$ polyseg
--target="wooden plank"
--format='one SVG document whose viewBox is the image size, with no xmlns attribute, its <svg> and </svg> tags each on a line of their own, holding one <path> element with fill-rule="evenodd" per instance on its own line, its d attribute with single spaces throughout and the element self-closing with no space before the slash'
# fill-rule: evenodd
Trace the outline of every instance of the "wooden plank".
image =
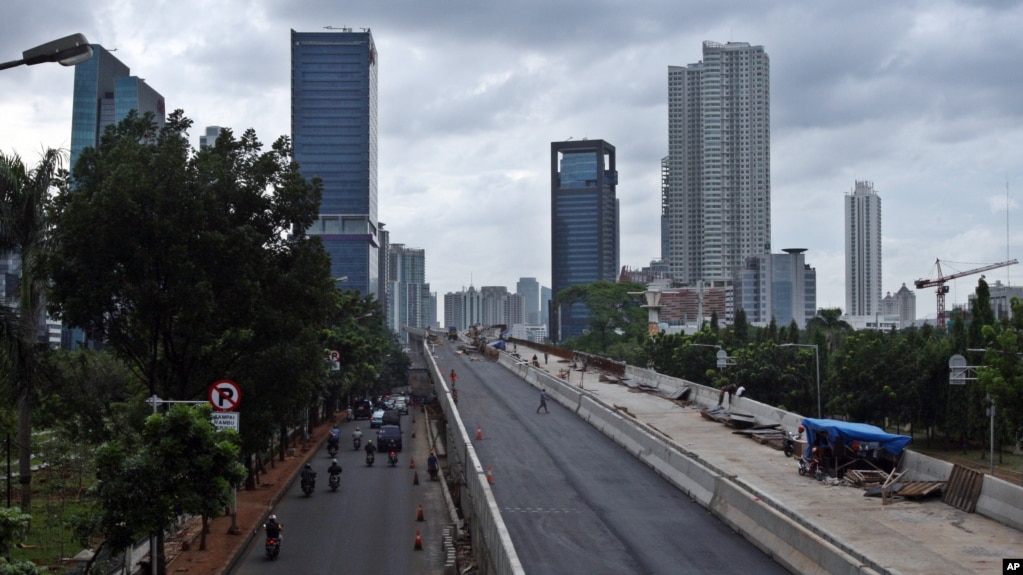
<svg viewBox="0 0 1023 575">
<path fill-rule="evenodd" d="M 943 496 L 943 502 L 969 513 L 974 513 L 983 482 L 983 474 L 956 464 L 953 468 L 948 480 Z"/>
</svg>

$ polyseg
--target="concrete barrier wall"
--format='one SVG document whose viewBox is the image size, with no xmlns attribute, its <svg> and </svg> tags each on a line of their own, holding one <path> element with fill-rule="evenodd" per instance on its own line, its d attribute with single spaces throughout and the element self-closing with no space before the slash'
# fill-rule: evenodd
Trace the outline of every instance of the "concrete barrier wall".
<svg viewBox="0 0 1023 575">
<path fill-rule="evenodd" d="M 862 575 L 877 573 L 873 568 L 863 565 L 861 560 L 826 542 L 819 534 L 809 530 L 798 521 L 778 511 L 777 506 L 766 504 L 763 498 L 724 478 L 718 478 L 714 491 L 714 497 L 709 507 L 719 518 L 781 564 L 794 573 L 827 573 L 833 575 Z"/>
<path fill-rule="evenodd" d="M 470 518 L 470 530 L 472 535 L 474 555 L 481 575 L 525 575 L 487 479 L 485 469 L 472 446 L 470 436 L 455 405 L 451 391 L 432 354 L 424 353 L 432 375 L 438 399 L 447 419 L 448 457 L 455 456 L 455 465 L 461 468 L 465 492 L 469 501 L 469 509 L 462 509 Z M 449 469 L 452 463 L 449 458 Z"/>
<path fill-rule="evenodd" d="M 976 512 L 1013 528 L 1023 530 L 1023 513 L 1021 495 L 1023 488 L 995 477 L 985 476 L 980 495 L 976 507 Z"/>
</svg>

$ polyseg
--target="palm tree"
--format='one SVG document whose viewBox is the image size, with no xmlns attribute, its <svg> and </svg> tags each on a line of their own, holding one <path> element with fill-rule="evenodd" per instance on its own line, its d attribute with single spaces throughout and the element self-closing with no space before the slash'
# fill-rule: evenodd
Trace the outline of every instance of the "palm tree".
<svg viewBox="0 0 1023 575">
<path fill-rule="evenodd" d="M 835 348 L 839 335 L 852 331 L 851 325 L 847 322 L 841 319 L 842 313 L 841 308 L 823 308 L 818 310 L 817 315 L 809 320 L 806 327 L 808 334 L 812 336 L 813 332 L 820 331 L 824 332 L 828 352 L 833 352 Z"/>
<path fill-rule="evenodd" d="M 43 153 L 39 163 L 34 169 L 29 170 L 18 156 L 0 153 L 0 252 L 17 254 L 21 261 L 16 330 L 11 337 L 4 337 L 4 348 L 9 366 L 9 388 L 15 392 L 18 415 L 17 436 L 21 493 L 21 510 L 30 513 L 31 501 L 32 414 L 42 356 L 47 348 L 42 294 L 46 283 L 44 278 L 37 270 L 45 248 L 48 229 L 47 216 L 51 190 L 55 184 L 64 159 L 63 153 L 49 148 Z M 4 331 L 0 336 L 8 336 L 9 332 Z"/>
</svg>

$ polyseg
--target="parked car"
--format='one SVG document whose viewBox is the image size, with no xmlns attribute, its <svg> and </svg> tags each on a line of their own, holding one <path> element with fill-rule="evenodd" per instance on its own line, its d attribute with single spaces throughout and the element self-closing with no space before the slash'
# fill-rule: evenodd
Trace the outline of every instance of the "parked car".
<svg viewBox="0 0 1023 575">
<path fill-rule="evenodd" d="M 370 420 L 370 424 L 371 428 L 378 428 L 382 426 L 384 422 L 383 422 L 385 410 L 379 409 L 374 411 L 372 415 Z"/>
<path fill-rule="evenodd" d="M 377 449 L 381 452 L 395 451 L 398 452 L 402 451 L 402 435 L 400 427 L 392 425 L 382 425 L 377 432 Z"/>
<path fill-rule="evenodd" d="M 373 411 L 371 403 L 367 400 L 363 399 L 354 401 L 352 408 L 353 410 L 353 418 L 357 420 L 362 419 L 370 419 L 372 415 Z"/>
</svg>

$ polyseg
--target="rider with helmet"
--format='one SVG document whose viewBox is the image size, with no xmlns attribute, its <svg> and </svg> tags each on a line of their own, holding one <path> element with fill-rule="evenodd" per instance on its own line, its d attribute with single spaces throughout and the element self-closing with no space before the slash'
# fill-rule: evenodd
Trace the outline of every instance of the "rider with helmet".
<svg viewBox="0 0 1023 575">
<path fill-rule="evenodd" d="M 280 540 L 281 538 L 281 533 L 283 526 L 279 523 L 275 514 L 270 514 L 265 522 L 264 527 L 267 538 L 274 538 Z"/>
<path fill-rule="evenodd" d="M 373 458 L 376 451 L 376 447 L 373 443 L 372 438 L 366 442 L 365 449 L 367 459 Z"/>
<path fill-rule="evenodd" d="M 333 459 L 331 466 L 327 469 L 330 476 L 340 475 L 343 471 L 341 466 L 338 464 L 337 459 Z"/>
</svg>

